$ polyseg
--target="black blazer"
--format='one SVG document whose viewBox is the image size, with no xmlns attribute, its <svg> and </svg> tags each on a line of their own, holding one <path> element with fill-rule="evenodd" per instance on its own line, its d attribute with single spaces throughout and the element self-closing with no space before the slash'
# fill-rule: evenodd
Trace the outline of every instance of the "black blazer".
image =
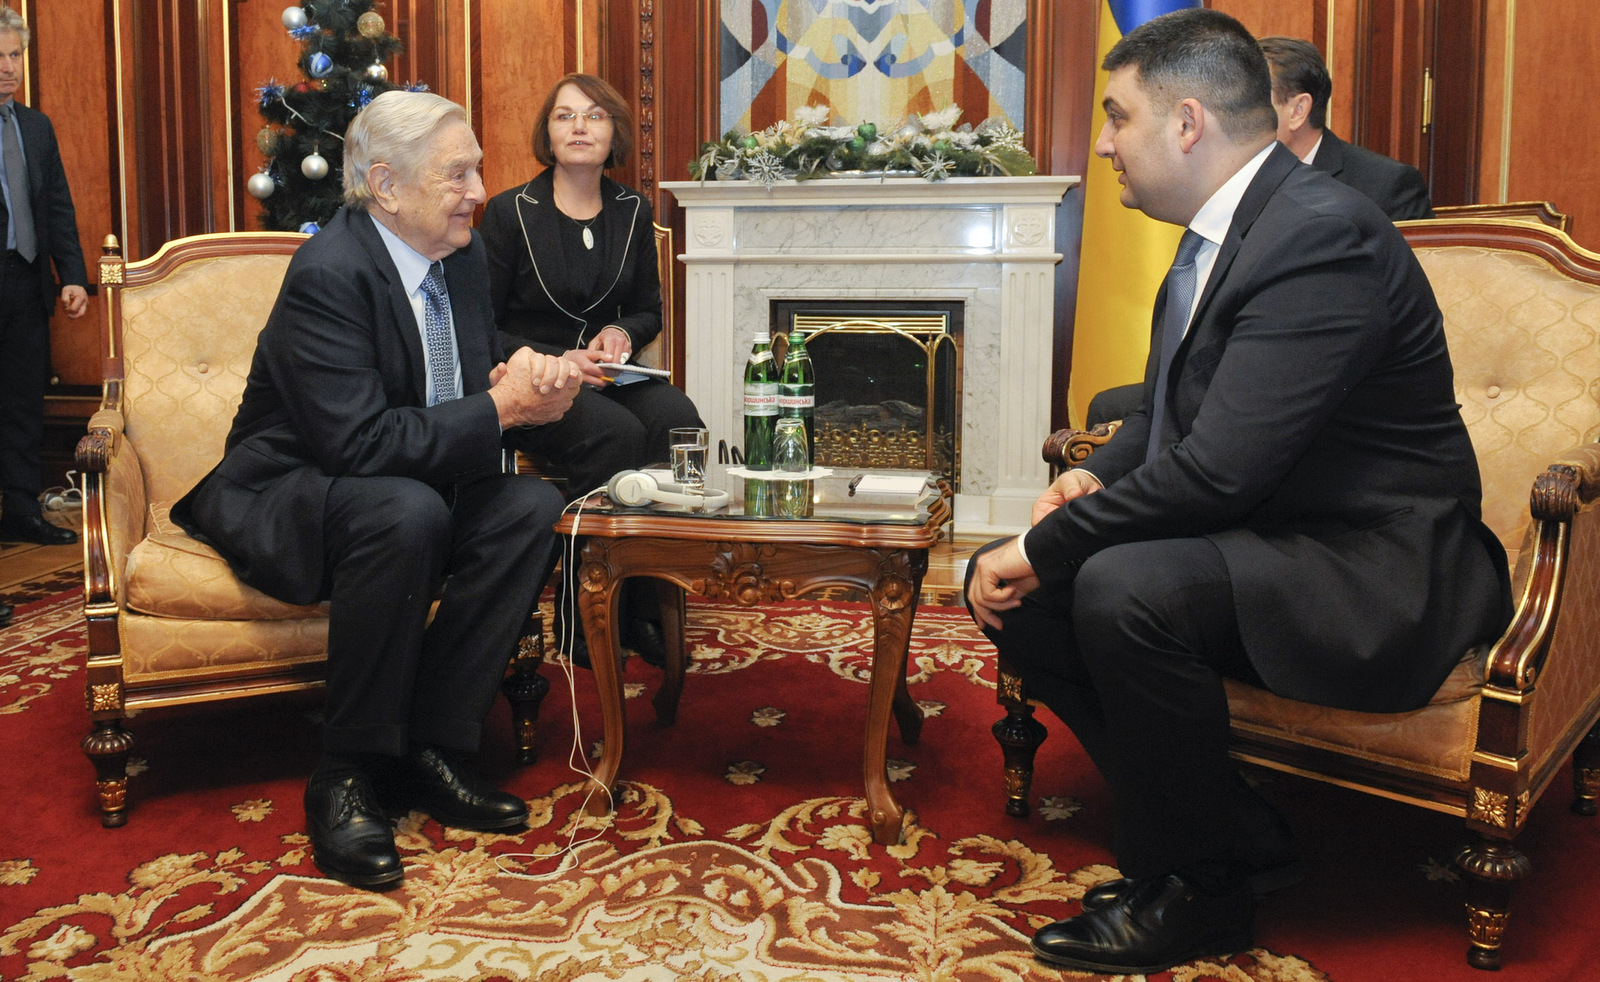
<svg viewBox="0 0 1600 982">
<path fill-rule="evenodd" d="M 488 251 L 491 301 L 507 352 L 526 345 L 553 355 L 583 346 L 603 328 L 614 324 L 628 333 L 635 352 L 651 342 L 660 333 L 662 301 L 654 243 L 653 212 L 644 195 L 602 176 L 602 270 L 593 292 L 581 293 L 572 286 L 558 236 L 559 215 L 553 197 L 553 169 L 548 169 L 526 184 L 499 193 L 488 202 L 479 228 Z"/>
<path fill-rule="evenodd" d="M 1434 218 L 1425 178 L 1416 168 L 1365 148 L 1341 140 L 1330 130 L 1324 130 L 1321 144 L 1311 164 L 1314 168 L 1359 191 L 1378 204 L 1392 221 Z"/>
<path fill-rule="evenodd" d="M 39 290 L 44 311 L 52 312 L 57 294 L 56 276 L 62 285 L 87 286 L 86 268 L 79 241 L 73 204 L 53 127 L 45 114 L 13 100 L 28 172 L 32 210 L 41 259 L 48 255 L 55 263 L 55 277 L 46 262 L 35 262 Z M 8 233 L 10 217 L 0 197 L 0 250 Z M 0 268 L 0 277 L 8 274 Z"/>
<path fill-rule="evenodd" d="M 463 398 L 427 408 L 424 354 L 415 314 L 379 232 L 367 211 L 346 207 L 295 252 L 269 320 L 259 336 L 245 391 L 228 437 L 223 459 L 173 510 L 173 518 L 190 533 L 216 547 L 243 581 L 288 603 L 312 603 L 321 597 L 324 574 L 322 525 L 327 491 L 336 476 L 408 476 L 441 488 L 502 471 L 500 426 L 488 388 L 488 372 L 503 358 L 489 305 L 484 251 L 480 238 L 443 260 L 462 371 Z"/>
<path fill-rule="evenodd" d="M 1199 536 L 1214 542 L 1227 562 L 1245 652 L 1272 691 L 1300 700 L 1365 711 L 1400 711 L 1425 704 L 1467 648 L 1497 635 L 1511 615 L 1505 552 L 1480 520 L 1481 491 L 1475 457 L 1455 398 L 1441 315 L 1425 275 L 1399 231 L 1369 200 L 1300 162 L 1278 145 L 1250 184 L 1234 216 L 1172 370 L 1158 457 L 1144 465 L 1156 358 L 1147 363 L 1143 403 L 1088 464 L 1106 489 L 1068 502 L 1026 533 L 1026 551 L 1041 579 L 1064 583 L 1096 551 L 1123 542 Z M 1155 302 L 1154 325 L 1159 334 L 1166 301 L 1164 289 Z"/>
</svg>

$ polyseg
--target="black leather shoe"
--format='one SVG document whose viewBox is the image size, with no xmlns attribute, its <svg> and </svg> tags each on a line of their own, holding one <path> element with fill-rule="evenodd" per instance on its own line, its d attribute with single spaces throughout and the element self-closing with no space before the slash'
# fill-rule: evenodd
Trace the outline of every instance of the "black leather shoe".
<svg viewBox="0 0 1600 982">
<path fill-rule="evenodd" d="M 1051 964 L 1084 971 L 1120 975 L 1152 974 L 1201 957 L 1227 955 L 1252 945 L 1253 903 L 1249 889 L 1244 884 L 1221 896 L 1201 895 L 1183 876 L 1169 874 L 1136 881 L 1111 905 L 1041 928 L 1034 936 L 1031 947 L 1038 958 Z"/>
<path fill-rule="evenodd" d="M 1309 871 L 1303 860 L 1294 852 L 1262 868 L 1251 867 L 1248 880 L 1252 894 L 1259 898 L 1300 883 L 1308 877 Z M 1135 882 L 1127 878 L 1118 878 L 1098 884 L 1086 891 L 1081 901 L 1083 910 L 1088 911 L 1103 908 L 1115 902 Z"/>
<path fill-rule="evenodd" d="M 69 545 L 79 542 L 78 535 L 73 530 L 61 528 L 47 521 L 41 515 L 13 518 L 0 518 L 0 541 L 15 542 L 26 542 L 44 545 Z"/>
<path fill-rule="evenodd" d="M 0 603 L 0 628 L 6 627 L 10 625 L 14 611 L 12 606 Z"/>
<path fill-rule="evenodd" d="M 464 770 L 453 754 L 430 746 L 414 752 L 408 760 L 402 788 L 408 805 L 423 810 L 443 825 L 463 829 L 485 831 L 504 829 L 525 824 L 529 815 L 525 802 L 515 795 L 486 786 Z"/>
<path fill-rule="evenodd" d="M 366 777 L 356 774 L 330 778 L 313 776 L 305 791 L 304 804 L 315 865 L 330 878 L 355 886 L 379 890 L 390 888 L 402 880 L 404 871 L 394 843 L 392 826 L 379 808 Z"/>
<path fill-rule="evenodd" d="M 664 667 L 666 655 L 666 647 L 662 625 L 654 621 L 643 619 L 635 619 L 628 623 L 628 637 L 624 642 L 625 646 L 633 649 L 645 663 L 657 668 Z"/>
</svg>

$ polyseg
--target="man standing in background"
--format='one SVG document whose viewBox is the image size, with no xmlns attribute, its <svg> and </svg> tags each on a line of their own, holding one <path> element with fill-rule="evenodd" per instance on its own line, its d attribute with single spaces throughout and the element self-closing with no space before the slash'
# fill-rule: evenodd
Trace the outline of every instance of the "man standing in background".
<svg viewBox="0 0 1600 982">
<path fill-rule="evenodd" d="M 1258 44 L 1267 59 L 1272 78 L 1272 102 L 1278 117 L 1277 138 L 1301 160 L 1370 198 L 1380 206 L 1392 221 L 1434 218 L 1425 178 L 1416 168 L 1360 146 L 1346 143 L 1326 128 L 1326 115 L 1332 88 L 1331 76 L 1318 49 L 1308 41 L 1286 37 L 1261 37 Z"/>
<path fill-rule="evenodd" d="M 75 544 L 78 535 L 44 520 L 38 498 L 41 487 L 40 446 L 42 441 L 44 388 L 49 368 L 49 320 L 57 296 L 56 279 L 61 279 L 59 297 L 69 318 L 81 317 L 87 309 L 86 270 L 78 239 L 73 205 L 52 124 L 44 114 L 14 101 L 23 76 L 23 54 L 32 37 L 24 19 L 11 8 L 0 8 L 0 201 L 4 207 L 4 254 L 0 261 L 0 487 L 0 540 L 55 545 Z M 0 621 L 10 612 L 0 610 Z"/>
</svg>

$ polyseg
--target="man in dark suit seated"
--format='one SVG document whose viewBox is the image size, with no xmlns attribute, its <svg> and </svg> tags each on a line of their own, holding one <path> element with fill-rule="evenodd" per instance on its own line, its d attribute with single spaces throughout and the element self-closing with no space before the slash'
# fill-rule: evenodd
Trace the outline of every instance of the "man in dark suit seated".
<svg viewBox="0 0 1600 982">
<path fill-rule="evenodd" d="M 173 509 L 183 528 L 217 548 L 243 581 L 287 603 L 331 601 L 323 755 L 308 784 L 304 804 L 316 863 L 330 877 L 362 887 L 387 888 L 403 878 L 392 830 L 379 804 L 423 809 L 446 825 L 474 829 L 516 828 L 528 817 L 523 800 L 480 783 L 465 771 L 521 628 L 553 565 L 553 524 L 562 509 L 561 495 L 546 482 L 506 473 L 503 430 L 559 420 L 580 386 L 578 368 L 565 359 L 523 349 L 504 362 L 489 298 L 486 252 L 471 222 L 486 194 L 478 171 L 482 156 L 462 107 L 431 93 L 392 91 L 379 96 L 352 121 L 344 141 L 344 208 L 296 252 L 259 343 L 222 462 Z"/>
<path fill-rule="evenodd" d="M 1277 136 L 1298 158 L 1373 199 L 1393 221 L 1433 218 L 1427 183 L 1418 169 L 1365 148 L 1344 142 L 1326 127 L 1326 114 L 1333 83 L 1319 50 L 1306 40 L 1284 37 L 1266 37 L 1259 41 L 1273 77 L 1273 103 L 1278 119 Z"/>
<path fill-rule="evenodd" d="M 1268 67 L 1254 40 L 1238 22 L 1216 10 L 1188 9 L 1150 20 L 1117 43 L 1107 56 L 1106 122 L 1094 149 L 1120 172 L 1123 204 L 1187 230 L 1156 304 L 1143 404 L 1084 466 L 1063 473 L 1036 503 L 1030 532 L 986 546 L 970 563 L 966 596 L 975 618 L 1035 695 L 1068 723 L 1114 793 L 1116 860 L 1124 877 L 1086 893 L 1083 914 L 1040 929 L 1032 947 L 1046 961 L 1085 971 L 1132 975 L 1251 945 L 1254 891 L 1285 886 L 1302 873 L 1292 835 L 1279 815 L 1247 787 L 1228 757 L 1229 713 L 1223 678 L 1243 680 L 1290 698 L 1366 712 L 1400 712 L 1424 705 L 1468 647 L 1495 637 L 1510 617 L 1509 585 L 1501 548 L 1480 519 L 1480 488 L 1474 454 L 1454 396 L 1442 320 L 1425 275 L 1400 233 L 1370 200 L 1300 162 L 1275 140 Z"/>
</svg>

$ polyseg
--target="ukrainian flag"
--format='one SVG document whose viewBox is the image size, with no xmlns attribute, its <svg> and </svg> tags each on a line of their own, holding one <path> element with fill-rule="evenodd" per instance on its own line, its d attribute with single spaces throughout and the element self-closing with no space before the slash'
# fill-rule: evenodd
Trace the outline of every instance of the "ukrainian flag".
<svg viewBox="0 0 1600 982">
<path fill-rule="evenodd" d="M 1142 380 L 1148 352 L 1153 304 L 1157 291 L 1173 259 L 1183 229 L 1156 221 L 1120 204 L 1120 186 L 1111 163 L 1091 153 L 1084 183 L 1084 212 L 1071 370 L 1068 396 L 1070 419 L 1081 426 L 1090 398 L 1106 388 Z M 1101 0 L 1096 66 L 1122 37 L 1147 20 L 1180 9 L 1203 6 L 1200 0 Z M 1109 74 L 1097 67 L 1091 139 L 1097 138 L 1106 119 L 1101 103 Z"/>
</svg>

